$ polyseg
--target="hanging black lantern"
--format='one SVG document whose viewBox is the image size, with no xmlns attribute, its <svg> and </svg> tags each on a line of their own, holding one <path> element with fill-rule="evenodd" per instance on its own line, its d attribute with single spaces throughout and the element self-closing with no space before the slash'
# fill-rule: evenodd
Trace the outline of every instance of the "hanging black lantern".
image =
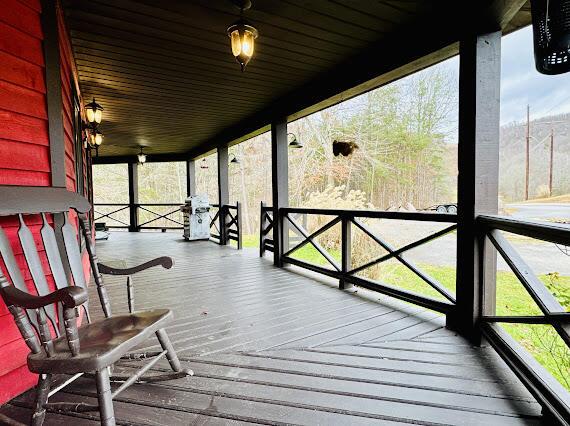
<svg viewBox="0 0 570 426">
<path fill-rule="evenodd" d="M 241 67 L 242 73 L 252 57 L 254 53 L 255 40 L 258 36 L 258 30 L 250 23 L 243 18 L 243 12 L 251 7 L 251 1 L 247 0 L 232 0 L 235 5 L 239 7 L 241 16 L 240 19 L 230 26 L 227 30 L 227 34 L 231 41 L 231 45 L 232 53 Z"/>
<path fill-rule="evenodd" d="M 531 0 L 532 20 L 533 25 L 534 47 L 535 64 L 538 72 L 550 75 L 561 74 L 570 71 L 570 0 Z"/>
<path fill-rule="evenodd" d="M 95 97 L 91 102 L 85 105 L 85 109 L 87 120 L 92 127 L 95 127 L 101 123 L 102 117 L 103 107 L 95 101 Z"/>
</svg>

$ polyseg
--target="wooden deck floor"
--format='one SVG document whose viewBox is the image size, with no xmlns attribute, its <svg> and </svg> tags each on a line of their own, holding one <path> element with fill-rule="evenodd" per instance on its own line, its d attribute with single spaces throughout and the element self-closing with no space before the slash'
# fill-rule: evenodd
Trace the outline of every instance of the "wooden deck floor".
<svg viewBox="0 0 570 426">
<path fill-rule="evenodd" d="M 346 425 L 411 423 L 416 424 L 475 424 L 486 425 L 541 424 L 540 407 L 489 347 L 476 348 L 443 327 L 443 319 L 432 313 L 373 293 L 340 291 L 330 284 L 292 269 L 276 269 L 268 259 L 261 259 L 252 251 L 241 251 L 205 242 L 186 243 L 174 233 L 131 234 L 115 232 L 108 241 L 98 243 L 98 252 L 102 262 L 132 265 L 159 255 L 171 255 L 176 263 L 172 270 L 153 269 L 136 276 L 136 308 L 171 307 L 175 313 L 175 321 L 167 328 L 183 362 L 195 371 L 195 377 L 158 384 L 137 384 L 121 394 L 114 404 L 119 424 L 209 425 L 257 423 L 267 424 Z M 95 385 L 91 380 L 81 379 L 51 399 L 95 402 Z M 123 280 L 111 278 L 107 282 L 115 313 L 126 311 L 126 288 Z M 95 413 L 75 418 L 49 413 L 45 424 L 94 424 Z M 5 406 L 1 411 L 24 420 L 27 412 L 25 395 Z M 98 313 L 94 291 L 91 309 Z"/>
</svg>

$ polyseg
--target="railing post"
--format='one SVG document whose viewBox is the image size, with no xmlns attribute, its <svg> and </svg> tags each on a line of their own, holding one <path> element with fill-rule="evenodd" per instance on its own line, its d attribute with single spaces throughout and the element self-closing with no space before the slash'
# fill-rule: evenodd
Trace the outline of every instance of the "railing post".
<svg viewBox="0 0 570 426">
<path fill-rule="evenodd" d="M 259 253 L 260 257 L 264 257 L 265 247 L 264 249 L 265 241 L 264 231 L 265 227 L 265 222 L 266 222 L 264 209 L 265 205 L 263 201 L 261 201 L 260 204 L 260 218 L 259 249 Z"/>
<path fill-rule="evenodd" d="M 351 258 L 352 235 L 351 230 L 351 218 L 346 214 L 342 216 L 341 223 L 341 266 L 343 277 L 350 270 L 352 265 Z M 339 289 L 348 289 L 354 286 L 350 283 L 346 282 L 344 278 L 339 279 Z"/>
<path fill-rule="evenodd" d="M 227 214 L 226 207 L 229 203 L 229 184 L 228 161 L 228 146 L 222 146 L 217 149 L 218 184 L 218 194 L 220 233 L 220 245 L 227 245 L 228 241 L 227 228 Z"/>
<path fill-rule="evenodd" d="M 486 303 L 492 304 L 493 300 L 490 295 L 495 293 L 496 258 L 496 250 L 484 249 L 484 241 L 477 229 L 476 217 L 483 213 L 497 214 L 498 208 L 498 184 L 499 154 L 501 31 L 487 34 L 466 36 L 460 43 L 459 113 L 458 178 L 457 280 L 456 284 L 457 304 L 454 314 L 447 317 L 448 325 L 476 343 L 480 340 L 479 320 L 483 312 L 487 312 Z"/>
<path fill-rule="evenodd" d="M 272 185 L 273 219 L 274 262 L 275 266 L 284 266 L 280 256 L 288 250 L 289 245 L 288 236 L 288 228 L 286 219 L 280 215 L 280 209 L 288 206 L 288 154 L 287 131 L 287 121 L 285 116 L 272 122 L 271 127 L 272 161 Z"/>
<path fill-rule="evenodd" d="M 242 250 L 243 246 L 242 237 L 242 206 L 240 202 L 236 202 L 236 227 L 238 235 L 237 236 L 238 239 L 237 244 L 237 248 L 238 250 Z"/>
<path fill-rule="evenodd" d="M 138 207 L 138 163 L 129 163 L 128 166 L 129 197 L 129 215 L 130 219 L 129 232 L 139 232 Z"/>
</svg>

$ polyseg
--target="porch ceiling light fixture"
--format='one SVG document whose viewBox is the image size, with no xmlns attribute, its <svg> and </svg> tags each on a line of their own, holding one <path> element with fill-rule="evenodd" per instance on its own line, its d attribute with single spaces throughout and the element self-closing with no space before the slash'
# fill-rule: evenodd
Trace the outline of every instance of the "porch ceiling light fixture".
<svg viewBox="0 0 570 426">
<path fill-rule="evenodd" d="M 240 164 L 240 161 L 235 155 L 230 162 L 232 164 Z"/>
<path fill-rule="evenodd" d="M 295 134 L 293 133 L 289 133 L 288 132 L 287 137 L 289 141 L 289 148 L 295 149 L 299 149 L 304 147 L 303 146 L 302 143 L 299 142 Z"/>
<path fill-rule="evenodd" d="M 202 169 L 208 169 L 209 167 L 206 161 L 206 158 L 203 158 L 201 162 L 200 167 Z"/>
<path fill-rule="evenodd" d="M 230 26 L 227 30 L 227 34 L 231 41 L 231 48 L 234 56 L 241 67 L 241 71 L 243 72 L 246 66 L 254 54 L 254 50 L 255 40 L 259 34 L 258 30 L 250 23 L 243 18 L 243 12 L 251 7 L 251 0 L 231 0 L 240 10 L 240 19 Z"/>
<path fill-rule="evenodd" d="M 85 147 L 89 149 L 94 149 L 97 157 L 98 157 L 98 153 L 99 147 L 103 142 L 103 135 L 100 130 L 89 125 L 86 129 Z"/>
<path fill-rule="evenodd" d="M 91 102 L 85 105 L 85 109 L 87 118 L 87 120 L 91 126 L 95 127 L 102 122 L 102 115 L 103 107 L 95 101 L 95 97 Z"/>
<path fill-rule="evenodd" d="M 141 145 L 139 154 L 137 156 L 138 164 L 142 165 L 146 162 L 147 158 L 143 151 L 143 147 Z"/>
</svg>

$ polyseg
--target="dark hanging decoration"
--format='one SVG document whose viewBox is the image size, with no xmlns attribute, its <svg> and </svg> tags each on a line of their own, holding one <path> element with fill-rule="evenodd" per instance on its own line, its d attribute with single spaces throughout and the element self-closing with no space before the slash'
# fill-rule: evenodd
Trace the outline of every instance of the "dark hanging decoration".
<svg viewBox="0 0 570 426">
<path fill-rule="evenodd" d="M 354 151 L 355 149 L 359 149 L 359 145 L 354 142 L 350 142 L 340 141 L 334 140 L 332 146 L 333 150 L 333 154 L 335 157 L 339 155 L 347 156 L 351 155 Z"/>
<path fill-rule="evenodd" d="M 531 0 L 532 17 L 534 41 L 534 48 L 535 62 L 538 72 L 551 75 L 560 74 L 570 71 L 570 0 Z"/>
</svg>

